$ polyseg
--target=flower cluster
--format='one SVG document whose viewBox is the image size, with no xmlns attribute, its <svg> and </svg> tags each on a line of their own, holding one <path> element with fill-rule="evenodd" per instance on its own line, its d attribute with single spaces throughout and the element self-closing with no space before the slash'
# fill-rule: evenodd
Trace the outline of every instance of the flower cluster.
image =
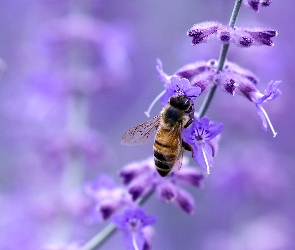
<svg viewBox="0 0 295 250">
<path fill-rule="evenodd" d="M 156 170 L 153 157 L 146 160 L 129 164 L 122 169 L 119 174 L 131 195 L 133 200 L 137 200 L 150 192 L 155 191 L 160 199 L 165 202 L 171 202 L 189 214 L 194 212 L 194 205 L 192 196 L 180 186 L 190 185 L 199 188 L 202 186 L 202 181 L 204 178 L 204 174 L 192 167 L 187 166 L 185 158 L 180 172 L 174 168 L 171 174 L 164 178 L 159 175 Z"/>
<path fill-rule="evenodd" d="M 177 95 L 183 95 L 189 98 L 193 102 L 203 93 L 209 90 L 214 86 L 218 87 L 225 92 L 233 96 L 237 93 L 245 97 L 250 101 L 254 103 L 258 114 L 262 121 L 263 127 L 266 131 L 269 125 L 274 137 L 277 134 L 266 112 L 262 106 L 263 103 L 273 100 L 282 94 L 279 88 L 281 81 L 270 81 L 264 93 L 260 92 L 257 87 L 259 80 L 250 70 L 245 69 L 238 65 L 228 61 L 220 67 L 219 63 L 216 60 L 202 61 L 189 64 L 183 66 L 170 76 L 164 72 L 162 62 L 157 59 L 157 70 L 159 79 L 164 83 L 164 89 L 151 104 L 146 114 L 149 116 L 150 111 L 155 102 L 160 99 L 163 105 L 167 106 L 171 97 Z M 272 38 L 277 35 L 277 31 L 271 29 L 236 27 L 232 27 L 216 22 L 209 21 L 196 24 L 186 33 L 193 38 L 192 43 L 194 45 L 208 41 L 212 38 L 216 38 L 224 44 L 232 43 L 240 47 L 249 47 L 253 45 L 264 45 L 273 46 Z M 217 142 L 220 134 L 223 128 L 223 124 L 211 122 L 209 118 L 199 117 L 199 114 L 195 114 L 194 120 L 188 128 L 184 128 L 182 134 L 184 141 L 190 145 L 193 152 L 192 156 L 198 165 L 207 169 L 207 173 L 210 173 L 210 168 L 214 162 L 212 157 L 216 155 Z M 257 4 L 266 5 L 266 1 L 257 1 Z M 253 1 L 247 1 L 251 3 L 253 7 Z"/>
<path fill-rule="evenodd" d="M 92 182 L 86 183 L 85 188 L 86 193 L 92 198 L 95 204 L 95 211 L 92 217 L 95 219 L 97 218 L 104 221 L 104 220 L 111 219 L 117 228 L 122 229 L 124 236 L 124 241 L 127 249 L 150 249 L 152 234 L 153 236 L 153 228 L 150 226 L 156 222 L 156 217 L 146 215 L 144 210 L 138 207 L 138 205 L 134 200 L 126 188 L 116 185 L 113 179 L 105 175 L 100 175 L 96 181 Z"/>
<path fill-rule="evenodd" d="M 253 45 L 264 45 L 273 46 L 274 44 L 271 38 L 275 37 L 278 34 L 276 30 L 263 28 L 257 28 L 235 27 L 233 28 L 227 25 L 222 24 L 217 22 L 203 22 L 194 25 L 189 31 L 188 29 L 187 35 L 193 38 L 192 41 L 192 45 L 196 45 L 200 43 L 208 42 L 210 39 L 214 38 L 220 41 L 221 43 L 226 44 L 232 43 L 240 47 L 245 47 L 243 48 L 249 47 Z"/>
<path fill-rule="evenodd" d="M 190 92 L 186 90 L 194 90 L 195 96 L 201 90 L 199 95 L 208 90 L 214 85 L 218 86 L 223 91 L 232 95 L 239 94 L 247 98 L 247 99 L 255 104 L 257 112 L 262 121 L 264 130 L 267 130 L 268 124 L 275 138 L 277 133 L 274 129 L 272 124 L 266 112 L 261 105 L 264 103 L 273 100 L 282 94 L 279 88 L 281 81 L 271 81 L 264 92 L 263 94 L 257 89 L 258 79 L 250 70 L 245 69 L 234 63 L 230 62 L 226 62 L 222 71 L 218 71 L 217 64 L 218 66 L 217 60 L 210 60 L 207 62 L 204 61 L 188 64 L 179 69 L 170 77 L 166 75 L 163 71 L 161 62 L 158 60 L 157 70 L 161 80 L 163 80 L 165 75 L 165 91 L 161 98 L 162 103 L 167 105 L 169 98 L 175 93 L 179 92 L 185 94 Z M 181 85 L 180 82 L 186 82 L 185 86 Z"/>
</svg>

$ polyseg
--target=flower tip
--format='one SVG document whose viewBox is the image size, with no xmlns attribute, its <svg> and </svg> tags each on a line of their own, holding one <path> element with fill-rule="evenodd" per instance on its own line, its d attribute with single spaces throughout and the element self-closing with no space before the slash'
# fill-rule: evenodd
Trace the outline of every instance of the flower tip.
<svg viewBox="0 0 295 250">
<path fill-rule="evenodd" d="M 145 111 L 144 114 L 148 117 L 150 117 L 150 115 L 149 111 Z"/>
</svg>

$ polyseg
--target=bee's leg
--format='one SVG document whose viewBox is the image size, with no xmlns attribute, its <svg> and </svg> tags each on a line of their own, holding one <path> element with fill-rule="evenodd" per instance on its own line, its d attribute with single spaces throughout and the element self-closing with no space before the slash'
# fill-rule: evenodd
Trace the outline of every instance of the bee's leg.
<svg viewBox="0 0 295 250">
<path fill-rule="evenodd" d="M 187 128 L 193 121 L 193 119 L 191 117 L 184 126 L 184 128 Z"/>
<path fill-rule="evenodd" d="M 182 140 L 182 147 L 186 150 L 192 152 L 192 157 L 194 157 L 194 152 L 192 147 L 187 143 Z"/>
<path fill-rule="evenodd" d="M 194 111 L 193 104 L 187 112 L 189 115 L 189 119 L 185 125 L 184 124 L 184 128 L 186 128 L 193 122 L 194 116 Z"/>
</svg>

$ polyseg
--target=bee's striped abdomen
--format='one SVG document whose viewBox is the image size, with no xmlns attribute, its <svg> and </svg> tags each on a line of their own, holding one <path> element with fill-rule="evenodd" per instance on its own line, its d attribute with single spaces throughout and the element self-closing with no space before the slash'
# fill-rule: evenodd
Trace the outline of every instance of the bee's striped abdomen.
<svg viewBox="0 0 295 250">
<path fill-rule="evenodd" d="M 179 145 L 178 139 L 172 140 L 170 139 L 172 138 L 167 137 L 167 133 L 169 133 L 169 130 L 163 129 L 161 129 L 157 135 L 155 139 L 154 148 L 154 159 L 157 171 L 158 171 L 160 175 L 164 177 L 165 176 L 171 171 L 176 161 L 179 154 L 179 148 L 178 143 Z"/>
</svg>

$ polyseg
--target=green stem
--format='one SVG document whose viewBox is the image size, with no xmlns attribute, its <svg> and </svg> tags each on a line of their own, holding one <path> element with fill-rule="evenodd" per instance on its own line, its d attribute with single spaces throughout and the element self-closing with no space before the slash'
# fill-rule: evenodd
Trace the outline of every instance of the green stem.
<svg viewBox="0 0 295 250">
<path fill-rule="evenodd" d="M 217 87 L 215 84 L 205 98 L 198 112 L 198 114 L 200 118 L 204 116 L 206 113 L 209 107 L 215 93 Z M 242 0 L 236 0 L 231 17 L 229 22 L 229 26 L 233 28 L 234 28 L 237 18 L 242 2 Z M 229 48 L 229 44 L 224 44 L 222 47 L 219 58 L 218 62 L 218 66 L 217 70 L 220 71 L 223 69 L 227 54 Z"/>
<path fill-rule="evenodd" d="M 109 223 L 97 234 L 78 250 L 92 250 L 96 249 L 102 245 L 104 243 L 117 231 L 117 227 L 112 223 Z M 153 195 L 154 191 L 155 190 L 152 190 L 149 192 L 138 201 L 138 205 L 142 205 Z"/>
</svg>

